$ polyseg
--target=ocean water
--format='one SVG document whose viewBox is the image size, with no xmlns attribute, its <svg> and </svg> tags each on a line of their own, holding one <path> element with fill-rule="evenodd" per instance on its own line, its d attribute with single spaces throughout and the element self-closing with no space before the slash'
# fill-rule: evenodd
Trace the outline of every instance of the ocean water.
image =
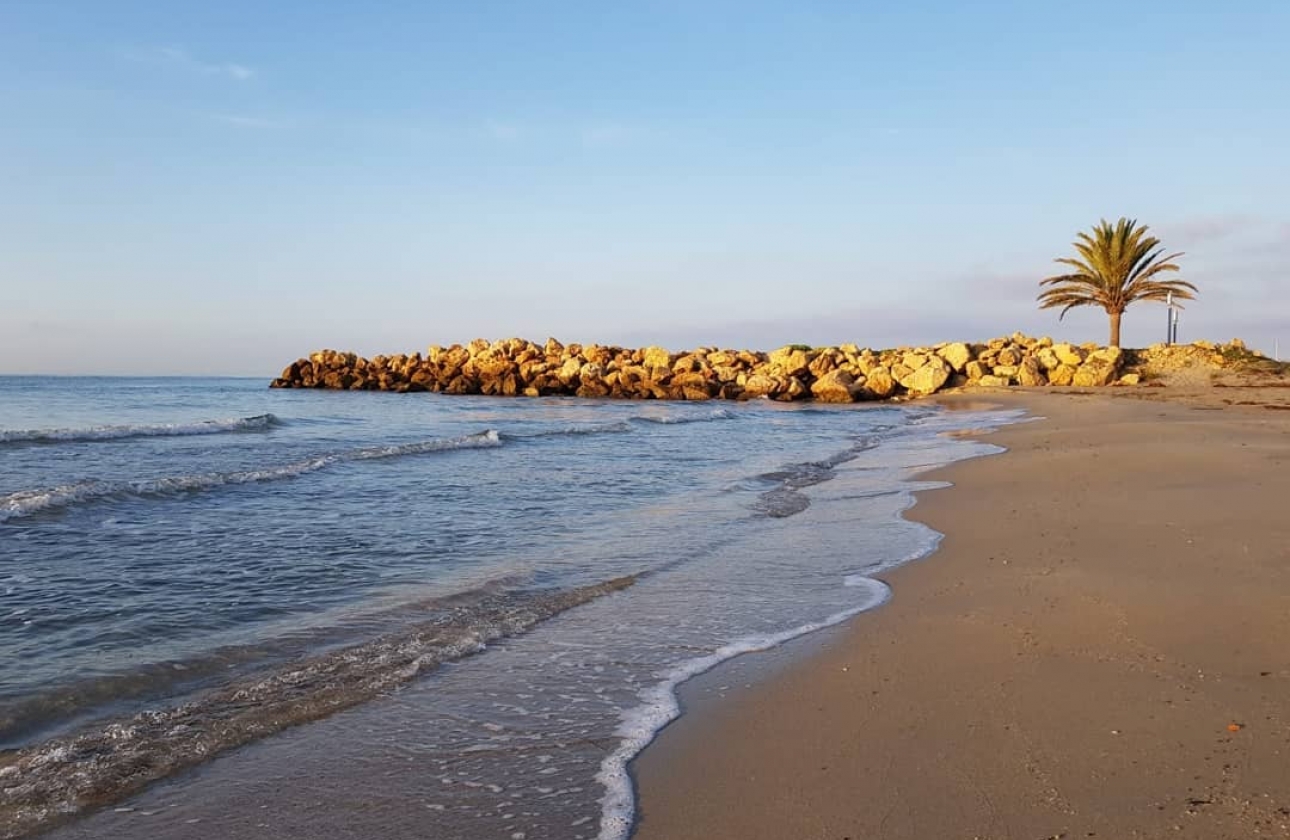
<svg viewBox="0 0 1290 840">
<path fill-rule="evenodd" d="M 0 378 L 0 838 L 51 830 L 58 837 L 248 837 L 626 838 L 635 813 L 629 762 L 677 712 L 676 685 L 734 655 L 767 648 L 881 604 L 892 594 L 872 575 L 932 551 L 939 535 L 904 518 L 923 469 L 997 450 L 951 432 L 1012 422 L 1016 414 L 998 411 L 950 412 L 923 404 L 849 406 L 508 399 L 266 389 L 265 380 Z"/>
</svg>

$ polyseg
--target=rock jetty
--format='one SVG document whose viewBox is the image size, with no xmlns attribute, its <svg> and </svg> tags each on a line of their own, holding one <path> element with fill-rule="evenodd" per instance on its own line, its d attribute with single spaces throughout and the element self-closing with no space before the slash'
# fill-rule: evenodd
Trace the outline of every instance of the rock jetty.
<svg viewBox="0 0 1290 840">
<path fill-rule="evenodd" d="M 1092 387 L 1139 384 L 1143 360 L 1151 361 L 1157 348 L 1138 351 L 1092 345 L 1075 345 L 1017 334 L 980 343 L 946 343 L 925 347 L 873 350 L 851 344 L 814 348 L 796 344 L 766 352 L 707 347 L 678 353 L 656 346 L 634 349 L 594 344 L 563 344 L 552 338 L 541 345 L 519 338 L 490 341 L 478 338 L 466 345 L 431 346 L 428 352 L 364 358 L 353 353 L 323 350 L 290 364 L 271 385 L 276 388 L 317 388 L 535 397 L 557 395 L 591 398 L 691 400 L 768 398 L 783 401 L 812 400 L 839 403 L 921 397 L 949 388 L 968 386 L 1059 386 Z M 1201 354 L 1221 354 L 1220 349 L 1206 349 Z"/>
</svg>

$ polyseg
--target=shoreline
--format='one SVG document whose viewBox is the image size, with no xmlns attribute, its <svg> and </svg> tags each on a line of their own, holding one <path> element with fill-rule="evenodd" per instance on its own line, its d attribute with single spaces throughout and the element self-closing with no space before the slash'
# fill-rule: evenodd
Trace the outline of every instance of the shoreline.
<svg viewBox="0 0 1290 840">
<path fill-rule="evenodd" d="M 921 493 L 909 517 L 946 534 L 935 554 L 878 576 L 895 591 L 891 604 L 856 617 L 807 648 L 783 651 L 771 660 L 719 668 L 682 686 L 683 715 L 656 738 L 633 765 L 638 789 L 637 840 L 704 838 L 1149 837 L 1290 837 L 1290 653 L 1282 649 L 1290 631 L 1290 529 L 1278 500 L 1290 497 L 1290 424 L 1284 414 L 1230 406 L 1211 388 L 1118 396 L 1040 393 L 949 396 L 944 403 L 988 399 L 1047 419 L 1003 428 L 984 439 L 1010 450 L 998 457 L 974 459 L 918 476 L 956 485 L 938 493 Z M 1266 404 L 1285 405 L 1279 391 Z"/>
<path fill-rule="evenodd" d="M 444 836 L 570 837 L 565 828 L 614 823 L 599 804 L 600 784 L 615 768 L 605 757 L 628 726 L 644 741 L 670 693 L 671 680 L 642 695 L 662 673 L 680 679 L 711 661 L 815 629 L 821 616 L 842 618 L 886 595 L 886 586 L 866 579 L 839 588 L 846 576 L 898 557 L 923 556 L 934 544 L 931 530 L 899 520 L 912 501 L 908 472 L 992 448 L 940 433 L 979 421 L 932 410 L 781 411 L 750 406 L 744 422 L 684 428 L 677 424 L 734 420 L 732 413 L 698 406 L 659 413 L 597 407 L 544 416 L 535 446 L 489 447 L 511 460 L 468 461 L 481 466 L 542 464 L 533 453 L 561 462 L 570 451 L 629 453 L 631 463 L 647 464 L 663 442 L 687 470 L 686 445 L 705 458 L 718 440 L 728 458 L 713 479 L 634 507 L 616 544 L 597 527 L 580 555 L 573 540 L 569 558 L 618 556 L 612 547 L 649 538 L 647 554 L 621 553 L 632 566 L 664 556 L 670 532 L 682 532 L 674 547 L 693 562 L 660 565 L 663 574 L 645 576 L 651 596 L 612 598 L 586 605 L 536 633 L 516 635 L 491 656 L 463 660 L 424 681 L 401 688 L 395 701 L 358 705 L 262 740 L 243 741 L 242 717 L 225 717 L 221 697 L 245 695 L 235 684 L 181 722 L 166 714 L 119 720 L 129 731 L 109 749 L 100 739 L 83 752 L 51 742 L 50 762 L 31 754 L 60 792 L 101 769 L 106 783 L 96 785 L 95 810 L 49 836 L 258 837 L 266 830 L 292 836 L 325 837 L 358 831 L 381 836 L 415 836 L 427 815 Z M 118 803 L 107 798 L 125 789 L 121 771 L 165 769 L 149 746 L 159 729 L 179 731 L 172 745 L 183 762 L 196 755 L 190 738 L 243 744 L 190 773 L 177 774 Z M 790 521 L 747 515 L 754 501 L 800 483 L 811 488 L 809 509 Z M 245 721 L 264 733 L 281 723 L 275 700 L 278 670 L 253 686 L 256 701 Z M 854 543 L 857 498 L 880 538 L 863 550 Z M 312 705 L 316 693 L 292 663 L 288 693 Z M 25 766 L 1 774 L 25 787 L 40 786 Z M 880 450 L 844 481 L 832 469 Z M 746 477 L 738 495 L 723 494 L 732 474 Z M 416 772 L 410 772 L 407 733 L 414 731 Z M 472 428 L 483 419 L 471 411 L 453 422 Z M 616 436 L 583 444 L 586 429 Z M 340 452 L 375 442 L 356 436 Z M 528 744 L 549 737 L 549 753 Z M 805 561 L 784 566 L 789 549 Z M 424 470 L 410 461 L 408 474 L 420 479 Z M 631 782 L 623 772 L 620 786 L 630 799 Z M 892 447 L 873 446 L 891 430 Z M 313 798 L 324 790 L 327 808 L 318 808 Z M 326 668 L 327 682 L 344 675 Z M 345 662 L 367 662 L 343 652 Z M 354 776 L 355 761 L 367 772 Z"/>
</svg>

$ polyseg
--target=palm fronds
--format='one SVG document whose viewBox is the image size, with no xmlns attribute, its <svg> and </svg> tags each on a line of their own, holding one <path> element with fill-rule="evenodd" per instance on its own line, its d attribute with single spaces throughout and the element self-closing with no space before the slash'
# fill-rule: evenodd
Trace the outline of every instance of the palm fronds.
<svg viewBox="0 0 1290 840">
<path fill-rule="evenodd" d="M 1161 277 L 1166 273 L 1180 271 L 1175 261 L 1182 253 L 1165 254 L 1158 239 L 1149 235 L 1147 226 L 1138 226 L 1136 220 L 1122 218 L 1113 225 L 1104 219 L 1089 232 L 1080 232 L 1073 244 L 1078 256 L 1058 258 L 1054 261 L 1072 270 L 1040 280 L 1040 285 L 1048 288 L 1037 297 L 1041 309 L 1060 308 L 1059 320 L 1072 308 L 1082 306 L 1101 306 L 1112 318 L 1112 344 L 1119 344 L 1119 317 L 1131 303 L 1138 301 L 1165 301 L 1171 293 L 1176 300 L 1193 300 L 1198 290 L 1193 284 L 1182 279 Z"/>
</svg>

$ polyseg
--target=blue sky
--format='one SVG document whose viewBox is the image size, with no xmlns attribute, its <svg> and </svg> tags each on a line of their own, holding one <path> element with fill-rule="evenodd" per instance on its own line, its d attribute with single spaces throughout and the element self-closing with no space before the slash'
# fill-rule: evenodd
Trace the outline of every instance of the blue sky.
<svg viewBox="0 0 1290 840">
<path fill-rule="evenodd" d="M 1008 3 L 608 2 L 199 3 L 4 0 L 0 5 L 0 372 L 274 374 L 293 358 L 322 347 L 396 353 L 483 336 L 679 346 L 854 342 L 873 346 L 989 337 L 1018 329 L 1080 341 L 1105 339 L 1105 314 L 1036 311 L 1036 284 L 1077 233 L 1103 217 L 1136 216 L 1176 250 L 1203 297 L 1183 314 L 1183 339 L 1244 337 L 1257 347 L 1290 346 L 1290 60 L 1290 4 L 1279 2 Z M 1144 303 L 1125 316 L 1125 343 L 1143 345 L 1163 337 L 1164 311 Z"/>
</svg>

